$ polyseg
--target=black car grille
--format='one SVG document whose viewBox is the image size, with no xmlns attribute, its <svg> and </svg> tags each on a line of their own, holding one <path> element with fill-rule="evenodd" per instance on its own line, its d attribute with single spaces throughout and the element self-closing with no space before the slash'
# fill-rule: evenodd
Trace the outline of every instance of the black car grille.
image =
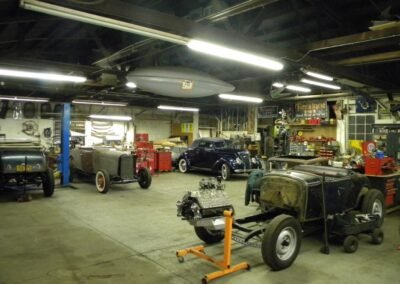
<svg viewBox="0 0 400 284">
<path fill-rule="evenodd" d="M 249 154 L 241 153 L 239 155 L 241 160 L 242 160 L 246 169 L 250 169 L 251 167 L 251 161 L 250 156 Z"/>
<path fill-rule="evenodd" d="M 134 171 L 133 162 L 134 164 L 133 157 L 134 156 L 121 156 L 120 159 L 120 175 L 121 179 L 132 179 L 134 174 L 133 171 Z"/>
</svg>

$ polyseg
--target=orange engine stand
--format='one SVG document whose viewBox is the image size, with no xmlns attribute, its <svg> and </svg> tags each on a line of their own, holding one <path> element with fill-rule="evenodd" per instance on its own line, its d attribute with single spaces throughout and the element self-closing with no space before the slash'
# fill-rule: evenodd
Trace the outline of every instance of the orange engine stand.
<svg viewBox="0 0 400 284">
<path fill-rule="evenodd" d="M 243 262 L 233 266 L 231 266 L 231 256 L 232 236 L 233 212 L 226 210 L 224 211 L 225 221 L 225 227 L 224 250 L 224 256 L 223 260 L 219 261 L 205 254 L 203 245 L 180 250 L 176 251 L 176 255 L 179 262 L 184 262 L 184 257 L 188 254 L 193 254 L 198 257 L 208 261 L 214 264 L 220 268 L 220 270 L 207 274 L 206 274 L 202 280 L 202 283 L 207 283 L 212 280 L 225 276 L 237 271 L 242 270 L 249 270 L 250 266 L 247 262 Z"/>
</svg>

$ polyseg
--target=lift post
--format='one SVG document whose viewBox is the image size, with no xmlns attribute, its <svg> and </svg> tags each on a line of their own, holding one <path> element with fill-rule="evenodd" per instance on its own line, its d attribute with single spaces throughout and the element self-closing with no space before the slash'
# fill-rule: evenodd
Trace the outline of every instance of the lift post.
<svg viewBox="0 0 400 284">
<path fill-rule="evenodd" d="M 184 257 L 188 254 L 193 254 L 198 257 L 208 261 L 220 268 L 220 270 L 207 274 L 206 274 L 202 280 L 202 283 L 207 283 L 212 280 L 225 276 L 240 270 L 249 270 L 250 266 L 247 262 L 243 262 L 238 264 L 231 267 L 231 258 L 232 236 L 233 215 L 233 211 L 224 210 L 225 222 L 225 227 L 224 250 L 224 259 L 219 261 L 205 254 L 204 247 L 202 245 L 194 247 L 184 249 L 176 251 L 176 255 L 179 262 L 184 262 Z"/>
</svg>

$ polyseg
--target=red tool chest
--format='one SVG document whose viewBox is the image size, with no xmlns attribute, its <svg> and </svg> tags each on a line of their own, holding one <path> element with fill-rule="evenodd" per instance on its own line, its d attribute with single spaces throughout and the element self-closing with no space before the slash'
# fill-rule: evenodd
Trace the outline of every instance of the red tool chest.
<svg viewBox="0 0 400 284">
<path fill-rule="evenodd" d="M 157 170 L 161 172 L 162 171 L 172 171 L 172 157 L 171 152 L 157 152 Z"/>
<path fill-rule="evenodd" d="M 140 148 L 136 150 L 137 161 L 136 163 L 138 168 L 141 167 L 146 167 L 150 170 L 151 174 L 154 174 L 154 172 L 157 168 L 157 157 L 156 152 L 154 149 Z"/>
<path fill-rule="evenodd" d="M 379 190 L 384 194 L 386 206 L 392 206 L 400 203 L 400 197 L 398 189 L 400 185 L 400 173 L 396 173 L 392 174 L 375 176 L 368 175 L 368 178 L 370 182 L 371 188 L 375 188 Z"/>
</svg>

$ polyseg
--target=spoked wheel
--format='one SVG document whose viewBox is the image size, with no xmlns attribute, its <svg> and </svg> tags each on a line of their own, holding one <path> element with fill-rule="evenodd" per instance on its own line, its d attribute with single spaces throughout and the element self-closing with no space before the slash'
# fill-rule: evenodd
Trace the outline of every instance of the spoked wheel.
<svg viewBox="0 0 400 284">
<path fill-rule="evenodd" d="M 385 214 L 385 206 L 384 197 L 381 191 L 380 191 L 376 189 L 370 189 L 365 195 L 363 200 L 361 209 L 362 213 L 378 215 L 380 217 L 379 222 L 379 226 L 383 225 Z"/>
<path fill-rule="evenodd" d="M 194 227 L 196 235 L 203 241 L 208 244 L 211 244 L 219 242 L 223 239 L 224 239 L 224 230 L 211 230 L 204 227 L 195 227 L 197 226 Z"/>
<path fill-rule="evenodd" d="M 139 180 L 138 182 L 140 186 L 142 189 L 146 189 L 149 188 L 152 182 L 152 177 L 148 168 L 142 168 L 144 169 L 140 169 L 138 174 L 139 176 Z"/>
<path fill-rule="evenodd" d="M 230 178 L 231 172 L 230 168 L 228 164 L 224 163 L 223 165 L 222 163 L 221 170 L 221 175 L 223 180 L 228 180 Z"/>
<path fill-rule="evenodd" d="M 187 161 L 183 158 L 179 160 L 178 165 L 179 171 L 182 173 L 186 173 L 188 170 L 188 166 Z"/>
<path fill-rule="evenodd" d="M 268 224 L 263 237 L 261 251 L 264 262 L 274 270 L 281 270 L 290 266 L 295 260 L 298 254 L 301 244 L 301 227 L 299 221 L 293 217 L 288 215 L 283 214 L 276 217 Z"/>
<path fill-rule="evenodd" d="M 99 170 L 96 174 L 95 180 L 96 184 L 96 189 L 97 187 L 98 192 L 103 194 L 107 193 L 110 187 L 111 181 L 110 183 L 110 178 L 108 172 L 105 170 Z"/>
</svg>

